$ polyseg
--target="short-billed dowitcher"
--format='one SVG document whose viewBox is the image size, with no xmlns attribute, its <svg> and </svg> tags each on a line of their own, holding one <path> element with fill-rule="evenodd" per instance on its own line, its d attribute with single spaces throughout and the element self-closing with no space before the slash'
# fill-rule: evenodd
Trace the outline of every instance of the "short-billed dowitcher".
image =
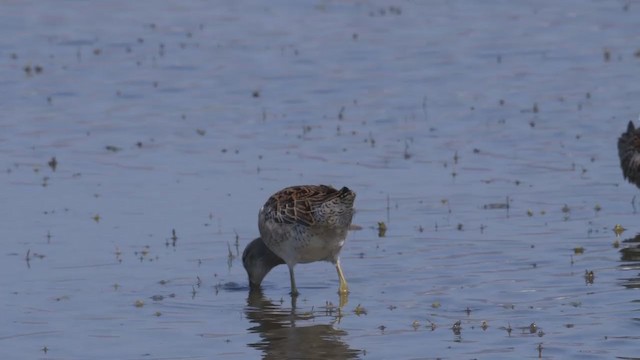
<svg viewBox="0 0 640 360">
<path fill-rule="evenodd" d="M 294 266 L 299 263 L 308 263 L 318 261 L 329 261 L 335 265 L 339 279 L 339 292 L 345 295 L 348 291 L 347 283 L 340 265 L 339 254 L 343 246 L 354 212 L 353 205 L 356 194 L 345 186 L 340 190 L 324 185 L 304 185 L 285 188 L 273 194 L 259 211 L 258 222 L 261 237 L 248 244 L 243 254 L 243 264 L 248 274 L 251 288 L 259 287 L 263 279 L 272 268 L 285 262 L 289 269 L 292 296 L 298 295 L 294 274 Z"/>
<path fill-rule="evenodd" d="M 618 148 L 620 161 L 620 165 L 622 169 L 624 178 L 630 182 L 640 188 L 640 129 L 636 129 L 633 122 L 629 121 L 626 132 L 621 134 L 618 140 Z"/>
</svg>

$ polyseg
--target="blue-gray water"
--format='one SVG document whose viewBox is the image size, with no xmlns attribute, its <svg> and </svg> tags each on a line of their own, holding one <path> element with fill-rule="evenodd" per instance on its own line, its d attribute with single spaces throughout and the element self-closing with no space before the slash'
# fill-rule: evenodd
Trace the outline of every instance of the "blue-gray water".
<svg viewBox="0 0 640 360">
<path fill-rule="evenodd" d="M 0 4 L 0 220 L 3 249 L 0 263 L 1 359 L 195 359 L 226 358 L 496 359 L 500 358 L 599 359 L 638 357 L 640 260 L 622 262 L 621 248 L 635 246 L 623 241 L 640 231 L 630 200 L 640 191 L 622 179 L 616 148 L 617 137 L 640 112 L 640 4 L 632 1 L 278 1 L 181 1 L 10 1 Z M 257 211 L 270 194 L 288 185 L 321 183 L 348 186 L 358 193 L 354 223 L 363 229 L 350 232 L 341 259 L 351 292 L 348 304 L 338 310 L 337 275 L 328 262 L 296 266 L 300 297 L 292 310 L 287 267 L 276 268 L 265 280 L 263 294 L 248 294 L 246 276 L 238 255 L 257 234 Z M 617 223 L 628 229 L 618 239 L 612 229 Z M 378 222 L 387 225 L 386 237 L 378 237 Z M 592 283 L 584 272 L 594 271 Z"/>
</svg>

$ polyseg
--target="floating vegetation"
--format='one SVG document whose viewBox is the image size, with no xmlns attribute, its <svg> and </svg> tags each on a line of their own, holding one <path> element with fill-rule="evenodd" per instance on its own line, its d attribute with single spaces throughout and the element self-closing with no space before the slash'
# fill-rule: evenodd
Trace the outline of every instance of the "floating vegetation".
<svg viewBox="0 0 640 360">
<path fill-rule="evenodd" d="M 227 243 L 228 251 L 227 262 L 227 266 L 229 270 L 232 268 L 233 262 L 236 257 L 233 253 L 231 247 L 231 246 L 228 241 Z"/>
<path fill-rule="evenodd" d="M 385 237 L 386 235 L 387 227 L 385 223 L 383 222 L 378 222 L 378 228 L 377 226 L 378 233 L 378 237 Z"/>
<path fill-rule="evenodd" d="M 617 224 L 613 227 L 613 231 L 616 235 L 618 238 L 626 229 L 624 227 L 619 224 Z"/>
<path fill-rule="evenodd" d="M 357 316 L 363 315 L 367 315 L 367 310 L 360 304 L 359 303 L 353 311 Z"/>
</svg>

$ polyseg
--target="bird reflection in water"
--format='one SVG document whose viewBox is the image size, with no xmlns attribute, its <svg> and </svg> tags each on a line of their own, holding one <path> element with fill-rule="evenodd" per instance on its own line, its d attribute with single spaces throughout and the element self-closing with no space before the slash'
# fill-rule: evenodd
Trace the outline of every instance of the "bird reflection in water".
<svg viewBox="0 0 640 360">
<path fill-rule="evenodd" d="M 334 325 L 339 319 L 339 309 L 326 309 L 306 311 L 299 311 L 295 305 L 296 298 L 292 298 L 292 307 L 288 308 L 275 304 L 264 296 L 260 289 L 252 289 L 249 293 L 245 310 L 246 317 L 252 325 L 247 331 L 259 334 L 261 341 L 248 344 L 248 346 L 262 351 L 264 359 L 356 359 L 361 354 L 360 350 L 351 349 L 343 339 L 347 334 L 345 330 L 337 329 Z"/>
<path fill-rule="evenodd" d="M 622 242 L 623 246 L 620 251 L 621 255 L 621 263 L 620 268 L 624 270 L 632 270 L 636 271 L 640 270 L 640 233 L 634 237 L 627 239 Z M 636 289 L 640 288 L 640 274 L 638 274 L 634 277 L 624 279 L 623 286 Z"/>
</svg>

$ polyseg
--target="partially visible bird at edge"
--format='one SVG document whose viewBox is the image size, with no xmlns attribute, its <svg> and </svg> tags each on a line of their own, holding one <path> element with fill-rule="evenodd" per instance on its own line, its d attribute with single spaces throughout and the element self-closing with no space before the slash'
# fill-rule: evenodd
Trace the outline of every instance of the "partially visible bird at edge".
<svg viewBox="0 0 640 360">
<path fill-rule="evenodd" d="M 640 188 L 640 130 L 635 127 L 633 121 L 629 121 L 626 132 L 622 133 L 618 140 L 618 150 L 621 168 L 625 179 Z M 632 200 L 632 204 L 635 210 L 635 195 Z"/>
</svg>

